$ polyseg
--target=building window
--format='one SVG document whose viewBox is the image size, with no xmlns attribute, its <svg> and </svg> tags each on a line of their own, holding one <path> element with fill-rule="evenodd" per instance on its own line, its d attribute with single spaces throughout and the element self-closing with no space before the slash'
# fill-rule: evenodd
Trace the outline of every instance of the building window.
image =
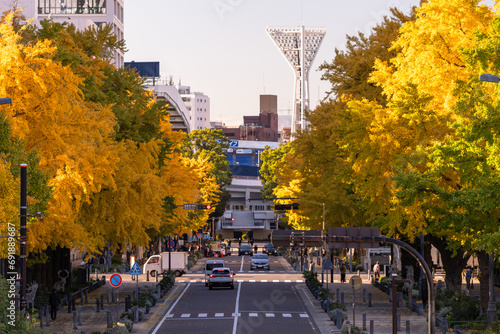
<svg viewBox="0 0 500 334">
<path fill-rule="evenodd" d="M 264 207 L 265 209 L 264 205 L 256 205 L 255 207 L 255 211 L 264 211 Z"/>
</svg>

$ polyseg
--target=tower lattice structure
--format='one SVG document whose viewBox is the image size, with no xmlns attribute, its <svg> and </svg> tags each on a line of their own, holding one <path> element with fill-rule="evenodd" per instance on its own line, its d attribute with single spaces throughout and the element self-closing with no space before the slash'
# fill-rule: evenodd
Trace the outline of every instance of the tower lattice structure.
<svg viewBox="0 0 500 334">
<path fill-rule="evenodd" d="M 295 73 L 294 105 L 292 119 L 292 136 L 299 129 L 306 129 L 309 125 L 305 117 L 305 111 L 309 109 L 309 84 L 308 80 L 309 74 L 309 70 L 326 33 L 326 28 L 306 27 L 302 25 L 297 27 L 268 27 L 266 30 L 278 48 L 282 53 L 291 66 Z"/>
</svg>

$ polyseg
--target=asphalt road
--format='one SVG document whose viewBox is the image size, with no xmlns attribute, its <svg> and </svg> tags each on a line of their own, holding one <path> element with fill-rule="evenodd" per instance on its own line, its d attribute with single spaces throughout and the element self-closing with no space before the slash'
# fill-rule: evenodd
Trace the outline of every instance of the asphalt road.
<svg viewBox="0 0 500 334">
<path fill-rule="evenodd" d="M 250 271 L 250 256 L 233 256 L 222 258 L 235 274 L 235 289 L 223 288 L 215 288 L 211 291 L 203 284 L 204 273 L 199 269 L 188 273 L 177 279 L 177 284 L 183 285 L 183 289 L 180 295 L 160 321 L 153 333 L 230 333 L 234 334 L 267 333 L 320 333 L 316 324 L 296 286 L 304 281 L 299 273 L 287 271 L 280 263 L 277 257 L 271 257 L 271 269 L 267 271 L 258 270 Z"/>
</svg>

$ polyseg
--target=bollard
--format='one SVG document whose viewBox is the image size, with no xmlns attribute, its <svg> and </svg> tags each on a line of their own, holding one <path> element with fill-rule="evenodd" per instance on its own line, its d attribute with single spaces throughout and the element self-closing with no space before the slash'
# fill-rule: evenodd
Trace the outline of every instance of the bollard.
<svg viewBox="0 0 500 334">
<path fill-rule="evenodd" d="M 149 271 L 147 271 L 146 274 L 146 281 L 149 282 L 150 281 L 149 278 Z"/>
<path fill-rule="evenodd" d="M 116 302 L 115 293 L 115 288 L 112 288 L 111 293 L 111 302 L 114 303 Z"/>
<path fill-rule="evenodd" d="M 368 293 L 368 307 L 372 307 L 372 293 Z"/>
<path fill-rule="evenodd" d="M 341 295 L 341 304 L 344 305 L 344 292 L 342 292 Z"/>
<path fill-rule="evenodd" d="M 80 289 L 80 295 L 81 303 L 79 304 L 84 305 L 84 294 L 83 290 Z"/>
<path fill-rule="evenodd" d="M 410 332 L 410 322 L 408 319 L 406 322 L 406 334 L 410 334 L 411 330 Z"/>
<path fill-rule="evenodd" d="M 112 316 L 111 311 L 107 311 L 107 328 L 112 328 L 113 323 L 112 322 Z"/>
<path fill-rule="evenodd" d="M 85 304 L 88 304 L 88 290 L 85 290 Z"/>
<path fill-rule="evenodd" d="M 44 327 L 43 320 L 43 310 L 40 310 L 39 312 L 40 324 L 40 328 L 43 328 Z"/>
<path fill-rule="evenodd" d="M 78 326 L 82 326 L 82 310 L 78 310 Z"/>
<path fill-rule="evenodd" d="M 366 303 L 366 289 L 363 289 L 363 303 Z"/>
<path fill-rule="evenodd" d="M 158 274 L 156 275 L 155 276 L 156 283 L 158 283 L 158 277 L 159 275 Z"/>
<path fill-rule="evenodd" d="M 96 309 L 96 313 L 99 313 L 100 310 L 99 305 L 99 298 L 96 298 L 96 302 L 97 308 Z"/>
<path fill-rule="evenodd" d="M 137 323 L 139 320 L 139 312 L 138 307 L 135 307 L 134 310 L 134 323 Z"/>
<path fill-rule="evenodd" d="M 337 308 L 336 315 L 336 324 L 338 329 L 341 329 L 342 325 L 342 312 L 338 309 Z"/>
<path fill-rule="evenodd" d="M 370 320 L 370 334 L 374 334 L 374 320 Z"/>
<path fill-rule="evenodd" d="M 66 313 L 71 313 L 72 309 L 71 311 L 71 294 L 70 292 L 67 296 L 68 308 L 68 312 Z"/>
<path fill-rule="evenodd" d="M 337 300 L 335 301 L 339 302 L 340 290 L 338 287 L 336 290 L 336 294 Z"/>
<path fill-rule="evenodd" d="M 160 285 L 157 285 L 157 293 L 159 299 L 161 295 L 161 289 Z"/>
<path fill-rule="evenodd" d="M 103 310 L 103 295 L 101 295 L 100 298 L 100 307 L 101 305 L 100 309 Z"/>
<path fill-rule="evenodd" d="M 71 300 L 72 304 L 72 307 L 73 311 L 76 311 L 76 305 L 75 307 L 76 302 L 76 298 L 74 297 L 73 296 Z"/>
<path fill-rule="evenodd" d="M 73 329 L 77 329 L 77 315 L 76 311 L 73 311 Z"/>
<path fill-rule="evenodd" d="M 366 330 L 366 313 L 363 313 L 362 315 L 362 319 L 363 323 L 362 328 L 364 330 Z"/>
<path fill-rule="evenodd" d="M 44 311 L 46 319 L 45 324 L 46 322 L 46 327 L 50 327 L 50 312 L 49 307 L 47 304 L 44 308 Z"/>
<path fill-rule="evenodd" d="M 401 314 L 399 313 L 397 313 L 397 330 L 400 331 L 401 331 Z"/>
<path fill-rule="evenodd" d="M 108 291 L 110 290 L 106 291 L 107 303 L 108 304 L 110 304 L 110 291 Z"/>
<path fill-rule="evenodd" d="M 127 314 L 129 307 L 129 298 L 130 296 L 126 297 L 125 298 L 125 311 Z"/>
</svg>

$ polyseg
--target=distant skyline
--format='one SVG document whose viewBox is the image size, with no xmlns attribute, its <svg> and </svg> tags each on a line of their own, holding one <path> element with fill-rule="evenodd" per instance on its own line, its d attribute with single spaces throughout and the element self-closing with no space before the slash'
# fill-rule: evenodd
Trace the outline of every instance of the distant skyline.
<svg viewBox="0 0 500 334">
<path fill-rule="evenodd" d="M 291 114 L 295 81 L 293 70 L 266 32 L 266 27 L 271 26 L 295 27 L 303 24 L 308 27 L 325 27 L 327 32 L 309 73 L 310 93 L 310 105 L 312 110 L 325 97 L 330 83 L 320 80 L 322 73 L 317 70 L 322 63 L 332 61 L 335 48 L 345 49 L 346 35 L 356 35 L 360 31 L 367 35 L 371 34 L 371 29 L 390 13 L 389 8 L 396 7 L 406 13 L 419 4 L 420 0 L 401 0 L 385 1 L 363 0 L 354 1 L 316 0 L 204 0 L 175 1 L 170 0 L 126 0 L 125 5 L 125 38 L 128 51 L 125 55 L 125 61 L 160 61 L 161 82 L 168 82 L 171 76 L 176 85 L 181 81 L 182 85 L 190 86 L 192 90 L 205 93 L 211 100 L 211 121 L 221 121 L 227 125 L 237 125 L 243 123 L 243 116 L 259 114 L 259 94 L 269 94 L 278 95 L 278 114 Z"/>
</svg>

